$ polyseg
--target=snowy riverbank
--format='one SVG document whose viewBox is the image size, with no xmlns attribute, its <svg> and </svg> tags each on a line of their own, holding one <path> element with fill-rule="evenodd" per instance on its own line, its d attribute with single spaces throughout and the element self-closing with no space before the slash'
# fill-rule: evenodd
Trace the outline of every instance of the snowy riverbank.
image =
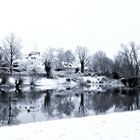
<svg viewBox="0 0 140 140">
<path fill-rule="evenodd" d="M 94 140 L 125 140 L 135 140 L 139 139 L 140 135 L 140 111 L 134 111 L 132 112 L 118 113 L 114 113 L 105 115 L 101 115 L 89 117 L 79 118 L 69 119 L 50 121 L 45 122 L 41 122 L 26 124 L 8 127 L 8 126 L 4 127 L 0 127 L 0 140 Z"/>
</svg>

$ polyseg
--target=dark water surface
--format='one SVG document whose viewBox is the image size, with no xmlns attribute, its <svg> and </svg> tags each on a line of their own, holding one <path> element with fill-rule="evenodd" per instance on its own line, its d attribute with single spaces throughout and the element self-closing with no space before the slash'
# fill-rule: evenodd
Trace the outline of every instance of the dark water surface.
<svg viewBox="0 0 140 140">
<path fill-rule="evenodd" d="M 120 88 L 106 89 L 105 91 L 101 92 L 88 91 L 88 90 L 85 91 L 81 89 L 73 89 L 65 88 L 67 89 L 58 90 L 54 89 L 44 90 L 31 89 L 27 90 L 28 91 L 22 90 L 16 91 L 12 89 L 7 90 L 7 91 L 0 89 L 0 126 L 9 125 L 19 124 L 24 123 L 40 121 L 46 121 L 54 119 L 58 119 L 74 117 L 81 117 L 85 116 L 92 115 L 104 114 L 114 112 L 125 111 L 136 110 L 140 108 L 139 97 L 140 99 L 140 90 L 138 89 L 125 89 Z"/>
</svg>

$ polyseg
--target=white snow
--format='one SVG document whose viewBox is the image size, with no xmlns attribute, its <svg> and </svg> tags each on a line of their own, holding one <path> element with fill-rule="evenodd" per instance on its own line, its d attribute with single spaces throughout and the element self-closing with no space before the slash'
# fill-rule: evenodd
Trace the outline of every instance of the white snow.
<svg viewBox="0 0 140 140">
<path fill-rule="evenodd" d="M 2 82 L 2 78 L 0 78 L 0 84 Z"/>
<path fill-rule="evenodd" d="M 37 81 L 37 85 L 39 86 L 38 89 L 59 89 L 60 88 L 61 89 L 65 87 L 66 86 L 73 87 L 78 84 L 72 81 L 70 82 L 66 82 L 66 78 L 53 79 L 49 79 L 43 78 Z"/>
<path fill-rule="evenodd" d="M 87 83 L 88 89 L 88 90 L 99 91 L 103 91 L 102 87 L 100 86 L 102 85 L 108 87 L 123 86 L 120 81 L 112 79 L 109 79 L 103 76 L 95 76 L 93 77 L 89 76 L 85 77 L 84 76 L 80 77 L 76 77 L 77 81 L 73 80 L 74 78 L 69 78 L 72 80 L 69 82 L 66 81 L 66 76 L 65 78 L 49 79 L 45 78 L 31 77 L 24 77 L 23 80 L 23 85 L 25 85 L 28 87 L 24 87 L 24 90 L 29 90 L 30 87 L 29 87 L 31 83 L 32 80 L 36 86 L 36 88 L 44 90 L 47 89 L 59 89 L 59 88 L 61 89 L 67 87 L 73 88 L 74 87 L 78 87 L 78 85 L 79 85 L 81 81 L 86 85 Z M 12 77 L 11 76 L 8 80 L 8 84 L 10 85 L 14 85 L 15 87 L 15 82 L 16 78 Z M 1 78 L 0 81 L 1 83 Z"/>
<path fill-rule="evenodd" d="M 132 111 L 134 112 L 116 113 L 115 113 L 104 115 L 93 116 L 81 118 L 68 119 L 51 121 L 26 124 L 19 125 L 15 126 L 12 126 L 0 127 L 0 140 L 138 140 L 140 136 L 140 111 Z"/>
<path fill-rule="evenodd" d="M 15 79 L 12 77 L 10 77 L 9 80 L 10 84 L 14 85 L 15 83 Z"/>
<path fill-rule="evenodd" d="M 40 79 L 38 82 L 37 80 L 37 85 L 39 85 L 42 86 L 40 85 L 45 86 L 56 86 L 58 82 L 58 80 L 51 79 L 44 78 Z"/>
</svg>

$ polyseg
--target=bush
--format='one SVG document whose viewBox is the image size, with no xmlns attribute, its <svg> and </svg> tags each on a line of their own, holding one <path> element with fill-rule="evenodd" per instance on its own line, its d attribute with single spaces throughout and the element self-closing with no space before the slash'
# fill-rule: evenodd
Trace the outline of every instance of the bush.
<svg viewBox="0 0 140 140">
<path fill-rule="evenodd" d="M 115 79 L 119 79 L 120 77 L 118 73 L 114 71 L 112 74 L 112 77 Z"/>
<path fill-rule="evenodd" d="M 79 82 L 79 87 L 87 87 L 88 83 L 87 85 L 87 81 L 86 83 L 83 79 L 80 79 Z"/>
<path fill-rule="evenodd" d="M 77 73 L 81 70 L 78 68 L 77 68 L 75 69 L 75 73 Z"/>
<path fill-rule="evenodd" d="M 91 82 L 88 78 L 87 83 L 91 83 Z"/>
<path fill-rule="evenodd" d="M 71 82 L 71 79 L 70 78 L 66 78 L 66 82 Z"/>
<path fill-rule="evenodd" d="M 37 81 L 39 80 L 39 76 L 37 76 L 33 75 L 35 76 L 31 75 L 29 77 L 29 83 L 31 87 L 35 86 Z"/>
<path fill-rule="evenodd" d="M 6 84 L 6 83 L 8 80 L 9 76 L 7 74 L 1 73 L 0 75 L 1 81 L 0 85 Z"/>
<path fill-rule="evenodd" d="M 125 85 L 123 86 L 127 86 L 127 80 L 125 78 L 121 78 L 121 80 L 120 81 Z"/>
<path fill-rule="evenodd" d="M 63 69 L 61 68 L 56 68 L 55 71 L 63 71 Z"/>
<path fill-rule="evenodd" d="M 18 89 L 19 91 L 19 86 L 23 84 L 24 81 L 22 77 L 18 77 L 17 79 L 16 77 L 15 83 L 17 91 Z"/>
</svg>

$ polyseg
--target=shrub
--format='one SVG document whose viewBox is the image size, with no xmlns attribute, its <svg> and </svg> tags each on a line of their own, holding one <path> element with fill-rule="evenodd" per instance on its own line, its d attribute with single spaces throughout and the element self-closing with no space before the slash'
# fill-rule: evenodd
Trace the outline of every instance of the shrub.
<svg viewBox="0 0 140 140">
<path fill-rule="evenodd" d="M 37 81 L 40 79 L 39 76 L 35 75 L 37 76 L 33 75 L 30 75 L 29 78 L 29 83 L 31 87 L 35 86 Z"/>
<path fill-rule="evenodd" d="M 91 83 L 91 82 L 88 78 L 87 83 Z"/>
<path fill-rule="evenodd" d="M 66 78 L 66 82 L 71 82 L 71 79 L 70 78 Z"/>
<path fill-rule="evenodd" d="M 78 68 L 76 68 L 75 71 L 75 73 L 78 73 L 80 69 Z"/>
<path fill-rule="evenodd" d="M 16 89 L 18 90 L 20 85 L 22 85 L 24 81 L 25 80 L 21 77 L 17 77 L 15 81 Z"/>
<path fill-rule="evenodd" d="M 6 83 L 8 80 L 9 76 L 3 73 L 0 74 L 1 81 L 0 85 L 6 84 Z"/>
</svg>

